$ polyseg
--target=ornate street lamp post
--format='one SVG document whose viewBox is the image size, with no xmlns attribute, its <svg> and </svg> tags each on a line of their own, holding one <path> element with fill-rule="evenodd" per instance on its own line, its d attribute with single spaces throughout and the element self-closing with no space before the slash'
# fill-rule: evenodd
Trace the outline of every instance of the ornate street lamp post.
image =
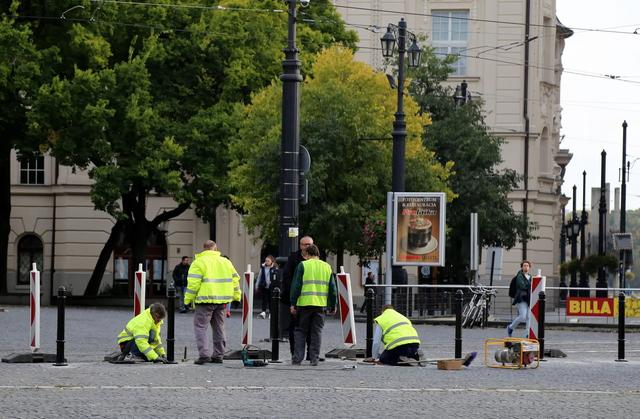
<svg viewBox="0 0 640 419">
<path fill-rule="evenodd" d="M 579 286 L 585 288 L 589 287 L 589 283 L 588 276 L 585 269 L 582 265 L 584 261 L 585 257 L 586 235 L 585 228 L 588 223 L 588 216 L 586 210 L 586 205 L 585 201 L 586 195 L 586 171 L 583 171 L 583 194 L 582 198 L 583 206 L 581 214 L 580 222 L 580 233 L 581 237 L 580 248 L 580 262 L 581 260 L 580 279 Z M 589 297 L 590 293 L 587 289 L 578 293 L 583 297 Z"/>
<path fill-rule="evenodd" d="M 409 67 L 419 67 L 421 59 L 421 50 L 418 46 L 416 36 L 407 30 L 406 21 L 402 18 L 397 26 L 389 23 L 386 33 L 381 38 L 382 55 L 386 58 L 393 57 L 397 43 L 398 59 L 397 106 L 392 133 L 393 142 L 392 159 L 392 192 L 405 192 L 405 144 L 407 135 L 404 108 L 405 58 L 405 53 Z M 387 272 L 392 271 L 392 275 L 385 275 L 385 282 L 389 284 L 402 282 L 403 272 L 401 267 L 391 267 L 391 245 L 387 243 Z M 385 300 L 386 304 L 391 304 L 391 288 L 385 288 Z M 412 41 L 410 48 L 406 48 L 407 35 Z M 392 229 L 391 223 L 387 223 L 387 229 Z M 387 208 L 388 216 L 393 208 Z"/>
</svg>

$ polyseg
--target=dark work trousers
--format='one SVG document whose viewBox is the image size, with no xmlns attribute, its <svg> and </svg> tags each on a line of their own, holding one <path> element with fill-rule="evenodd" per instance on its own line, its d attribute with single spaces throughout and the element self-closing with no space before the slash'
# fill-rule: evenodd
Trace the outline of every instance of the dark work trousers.
<svg viewBox="0 0 640 419">
<path fill-rule="evenodd" d="M 380 356 L 379 361 L 384 364 L 389 365 L 396 365 L 400 356 L 411 358 L 419 361 L 419 357 L 418 353 L 419 345 L 418 343 L 408 343 L 410 344 L 401 345 L 394 348 L 390 350 L 384 350 Z"/>
<path fill-rule="evenodd" d="M 295 351 L 293 357 L 293 363 L 300 363 L 304 358 L 305 352 L 305 348 L 308 338 L 308 355 L 311 363 L 316 363 L 319 361 L 321 346 L 321 337 L 324 324 L 324 316 L 322 307 L 312 306 L 297 307 L 297 324 L 295 328 Z"/>
<path fill-rule="evenodd" d="M 268 288 L 260 288 L 259 291 L 261 295 L 261 311 L 264 312 L 269 312 L 270 310 L 271 296 L 271 290 Z"/>
<path fill-rule="evenodd" d="M 290 306 L 288 305 L 280 304 L 280 310 L 279 314 L 280 324 L 279 332 L 281 338 L 286 336 L 289 340 L 290 349 L 290 353 L 293 359 L 295 351 L 295 329 L 297 325 L 298 321 L 298 316 L 292 316 L 290 312 Z M 309 337 L 307 335 L 306 341 L 308 347 L 309 345 Z M 307 354 L 307 360 L 311 359 L 310 358 L 308 352 Z"/>
</svg>

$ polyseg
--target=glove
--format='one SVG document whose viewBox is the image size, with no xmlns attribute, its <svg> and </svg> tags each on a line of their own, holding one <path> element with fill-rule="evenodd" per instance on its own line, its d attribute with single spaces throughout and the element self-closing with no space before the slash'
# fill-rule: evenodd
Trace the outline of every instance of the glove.
<svg viewBox="0 0 640 419">
<path fill-rule="evenodd" d="M 168 362 L 167 358 L 163 356 L 160 356 L 152 361 L 155 363 L 160 363 L 167 364 Z"/>
</svg>

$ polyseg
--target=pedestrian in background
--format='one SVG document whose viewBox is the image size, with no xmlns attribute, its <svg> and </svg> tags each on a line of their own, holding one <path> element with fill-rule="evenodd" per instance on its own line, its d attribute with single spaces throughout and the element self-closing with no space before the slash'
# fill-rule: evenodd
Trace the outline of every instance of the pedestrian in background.
<svg viewBox="0 0 640 419">
<path fill-rule="evenodd" d="M 256 285 L 256 289 L 261 298 L 261 313 L 258 315 L 263 319 L 265 319 L 268 313 L 270 318 L 269 308 L 271 296 L 271 270 L 275 268 L 275 258 L 271 255 L 266 256 L 262 265 L 260 271 Z"/>
<path fill-rule="evenodd" d="M 204 251 L 197 255 L 190 267 L 188 274 L 188 284 L 185 294 L 185 306 L 195 301 L 194 330 L 199 357 L 194 363 L 201 365 L 208 362 L 217 363 L 222 363 L 226 344 L 224 325 L 226 305 L 233 301 L 240 301 L 241 293 L 238 274 L 231 261 L 221 255 L 215 242 L 208 239 L 204 244 Z M 207 337 L 209 324 L 211 325 L 212 331 L 213 351 L 209 347 Z"/>
<path fill-rule="evenodd" d="M 300 365 L 305 356 L 305 348 L 308 339 L 308 356 L 312 366 L 317 366 L 320 356 L 322 331 L 324 324 L 324 309 L 328 310 L 327 314 L 333 316 L 336 312 L 337 296 L 335 279 L 330 265 L 319 259 L 320 253 L 318 247 L 312 244 L 308 246 L 301 253 L 306 260 L 300 263 L 296 269 L 291 286 L 290 300 L 292 303 L 290 309 L 291 314 L 296 318 L 295 335 L 295 349 L 292 359 L 292 365 Z"/>
<path fill-rule="evenodd" d="M 527 260 L 525 260 L 520 263 L 521 269 L 511 281 L 515 281 L 516 288 L 512 303 L 512 305 L 515 305 L 518 311 L 518 315 L 507 327 L 507 333 L 510 338 L 514 330 L 520 322 L 525 322 L 525 337 L 528 337 L 529 321 L 529 308 L 530 298 L 531 276 L 530 271 L 532 263 Z"/>
<path fill-rule="evenodd" d="M 296 324 L 296 318 L 291 315 L 290 308 L 295 302 L 290 301 L 291 289 L 291 285 L 295 271 L 299 264 L 305 260 L 302 254 L 303 250 L 314 244 L 313 239 L 309 236 L 303 236 L 299 242 L 299 250 L 291 253 L 284 268 L 282 278 L 280 321 L 280 329 L 282 333 L 287 332 L 289 340 L 291 356 L 293 357 L 295 349 L 295 336 L 294 332 Z"/>
<path fill-rule="evenodd" d="M 187 277 L 190 264 L 190 258 L 187 256 L 183 256 L 180 263 L 175 266 L 172 275 L 176 291 L 176 295 L 179 299 L 179 303 L 180 313 L 185 313 L 188 311 L 188 307 L 184 303 L 184 297 L 185 291 L 187 284 Z"/>
<path fill-rule="evenodd" d="M 372 271 L 369 271 L 366 278 L 365 279 L 365 289 L 364 287 L 365 294 L 365 298 L 362 305 L 360 309 L 360 313 L 363 313 L 366 307 L 366 292 L 368 288 L 366 287 L 369 285 L 374 285 L 375 283 L 375 277 Z"/>
</svg>

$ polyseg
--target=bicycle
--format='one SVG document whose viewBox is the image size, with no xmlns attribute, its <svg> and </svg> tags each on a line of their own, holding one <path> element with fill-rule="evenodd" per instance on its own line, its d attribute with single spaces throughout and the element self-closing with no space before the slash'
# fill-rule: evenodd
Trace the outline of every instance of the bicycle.
<svg viewBox="0 0 640 419">
<path fill-rule="evenodd" d="M 480 284 L 474 288 L 469 288 L 473 294 L 472 300 L 468 303 L 463 312 L 463 316 L 462 327 L 470 329 L 477 325 L 484 329 L 488 323 L 488 317 L 491 306 L 491 300 L 497 293 L 497 291 L 485 287 Z"/>
</svg>

